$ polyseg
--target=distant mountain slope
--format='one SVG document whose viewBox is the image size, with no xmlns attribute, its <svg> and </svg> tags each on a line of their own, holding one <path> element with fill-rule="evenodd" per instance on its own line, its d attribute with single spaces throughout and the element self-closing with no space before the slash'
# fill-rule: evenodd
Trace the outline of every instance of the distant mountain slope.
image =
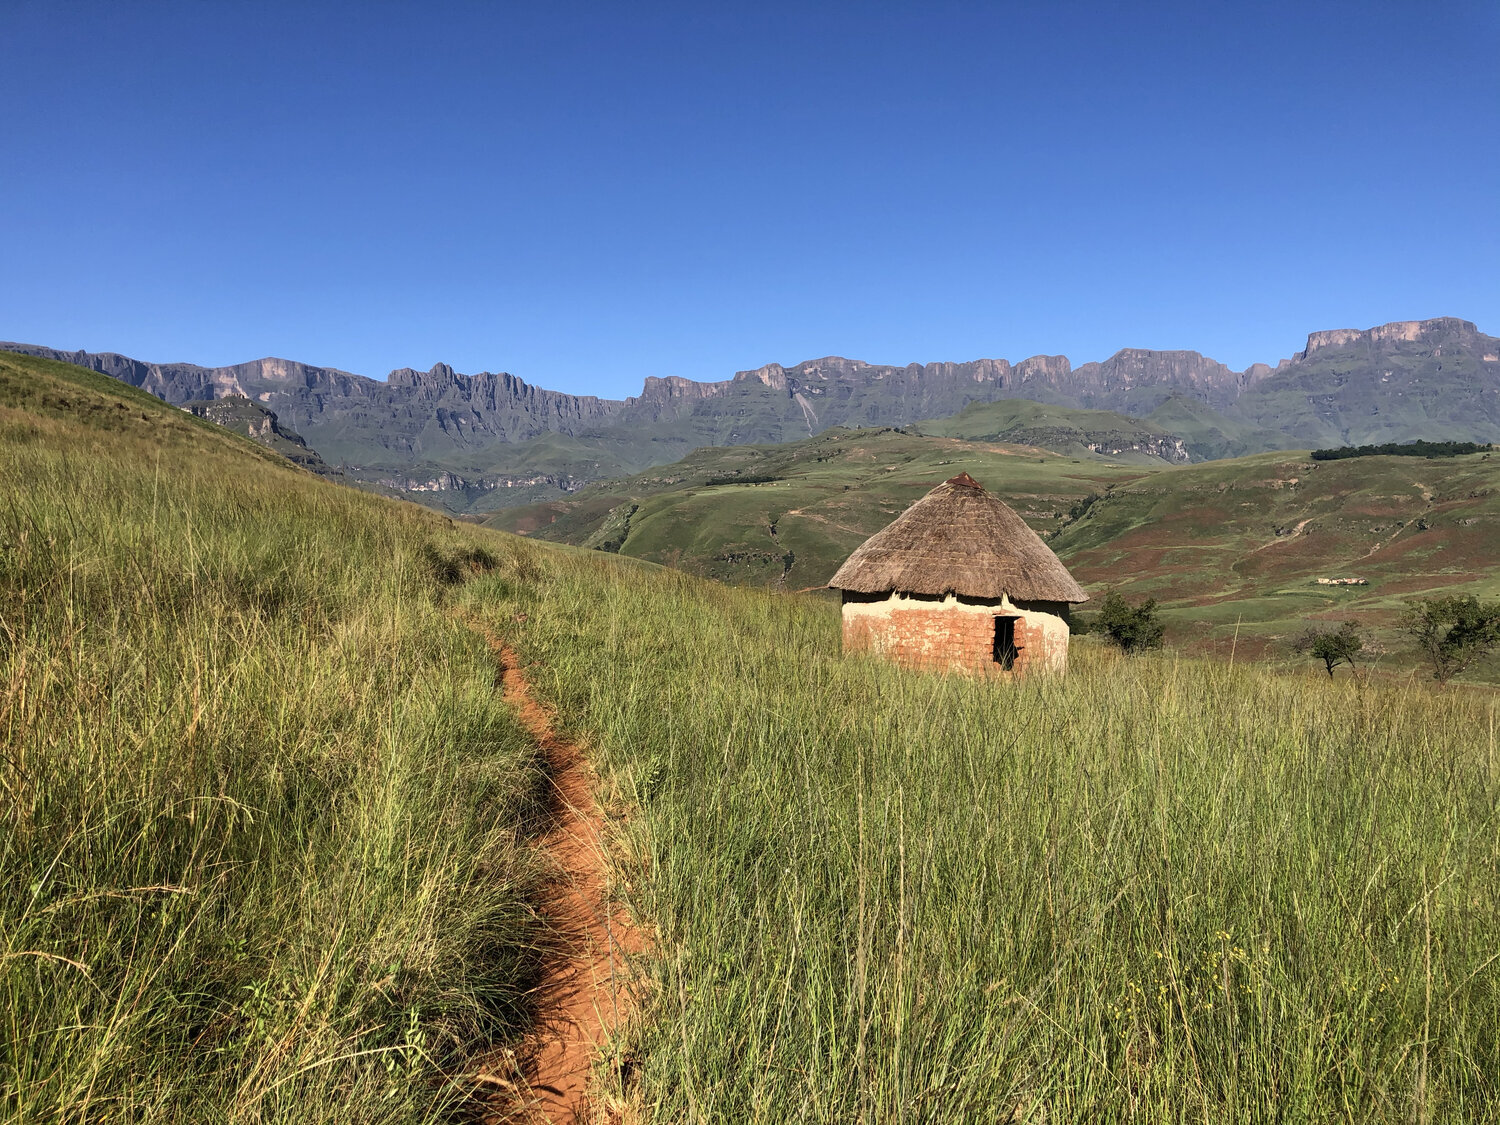
<svg viewBox="0 0 1500 1125">
<path fill-rule="evenodd" d="M 327 476 L 333 472 L 317 453 L 310 449 L 299 434 L 280 425 L 275 413 L 241 395 L 232 395 L 225 398 L 185 402 L 182 409 L 232 430 L 277 453 L 293 463 L 312 472 Z"/>
<path fill-rule="evenodd" d="M 1063 355 L 890 366 L 834 357 L 742 371 L 721 382 L 649 377 L 638 396 L 616 400 L 539 389 L 508 373 L 463 375 L 440 363 L 424 373 L 402 367 L 384 381 L 275 358 L 221 368 L 147 363 L 110 353 L 61 352 L 33 345 L 0 344 L 0 349 L 58 359 L 110 375 L 175 403 L 240 394 L 274 412 L 327 460 L 368 485 L 426 500 L 440 496 L 451 511 L 472 510 L 564 494 L 586 482 L 672 462 L 696 447 L 795 441 L 835 426 L 900 426 L 958 415 L 973 404 L 1017 400 L 1136 416 L 1132 426 L 1179 439 L 1194 458 L 1233 455 L 1290 445 L 1329 445 L 1424 438 L 1490 441 L 1500 439 L 1500 342 L 1461 320 L 1444 318 L 1311 334 L 1305 350 L 1274 368 L 1258 363 L 1239 373 L 1194 351 L 1123 349 L 1106 360 L 1074 366 Z"/>
<path fill-rule="evenodd" d="M 1312 333 L 1304 350 L 1246 391 L 1234 405 L 1233 415 L 1262 428 L 1279 431 L 1308 447 L 1405 441 L 1414 439 L 1500 441 L 1500 339 L 1480 333 L 1472 323 L 1451 317 L 1425 321 L 1399 322 L 1364 331 L 1344 330 Z"/>
<path fill-rule="evenodd" d="M 1181 441 L 1192 459 L 1199 461 L 1238 457 L 1258 452 L 1296 447 L 1296 440 L 1288 435 L 1233 418 L 1215 410 L 1206 403 L 1183 393 L 1174 392 L 1146 415 L 1144 421 L 1173 435 Z"/>
<path fill-rule="evenodd" d="M 1097 455 L 1136 461 L 1178 463 L 1190 461 L 1190 452 L 1179 436 L 1151 422 L 1108 411 L 1082 410 L 1042 404 L 1023 399 L 1008 399 L 995 402 L 972 404 L 953 417 L 920 423 L 914 428 L 922 434 L 974 441 L 1007 442 L 1034 446 L 1069 455 Z"/>
</svg>

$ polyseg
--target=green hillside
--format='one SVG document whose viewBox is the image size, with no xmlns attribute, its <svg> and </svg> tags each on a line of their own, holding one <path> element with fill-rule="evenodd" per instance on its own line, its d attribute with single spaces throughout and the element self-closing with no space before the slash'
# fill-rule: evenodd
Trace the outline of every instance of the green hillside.
<svg viewBox="0 0 1500 1125">
<path fill-rule="evenodd" d="M 918 433 L 973 441 L 1006 442 L 1035 446 L 1072 456 L 1100 455 L 1132 463 L 1161 464 L 1188 460 L 1186 452 L 1179 446 L 1175 435 L 1151 423 L 1109 411 L 1075 409 L 1018 399 L 1007 399 L 994 402 L 972 404 L 950 418 L 921 422 L 915 427 Z"/>
<path fill-rule="evenodd" d="M 1400 647 L 1392 626 L 1407 596 L 1440 592 L 1500 593 L 1492 561 L 1500 555 L 1500 459 L 1483 454 L 1447 459 L 1384 457 L 1314 463 L 1305 452 L 1287 452 L 1177 467 L 1131 466 L 1034 450 L 883 431 L 835 431 L 787 446 L 702 449 L 677 464 L 581 491 L 571 499 L 498 513 L 489 526 L 654 561 L 725 581 L 794 589 L 820 587 L 854 548 L 940 481 L 965 470 L 1012 505 L 1094 592 L 1115 585 L 1128 594 L 1155 597 L 1165 606 L 1174 642 L 1191 649 L 1260 652 L 1316 621 L 1349 614 L 1375 628 L 1385 646 Z M 1318 578 L 1363 577 L 1368 585 L 1333 588 L 1316 584 Z"/>
<path fill-rule="evenodd" d="M 1351 617 L 1379 626 L 1392 624 L 1407 597 L 1440 593 L 1473 593 L 1485 598 L 1500 595 L 1500 459 L 1487 454 L 1438 459 L 1375 457 L 1318 462 L 1301 453 L 1272 453 L 1231 461 L 1211 462 L 1121 484 L 1103 496 L 1052 544 L 1081 581 L 1096 589 L 1114 583 L 1126 592 L 1158 597 L 1181 627 L 1191 625 L 1198 644 L 1227 649 L 1236 633 L 1243 651 L 1258 652 L 1265 641 L 1291 633 L 1307 620 Z M 1364 578 L 1369 585 L 1328 587 L 1316 583 L 1317 578 Z M 1387 631 L 1386 644 L 1395 647 L 1399 639 Z"/>
<path fill-rule="evenodd" d="M 293 1122 L 445 1121 L 475 1101 L 463 1066 L 475 1051 L 521 1038 L 547 937 L 535 913 L 538 867 L 529 846 L 545 791 L 537 750 L 495 693 L 495 664 L 484 643 L 448 612 L 455 578 L 504 561 L 497 537 L 453 528 L 448 520 L 320 480 L 247 439 L 106 377 L 59 363 L 4 354 L 0 363 L 0 791 L 0 1116 L 8 1121 Z"/>
<path fill-rule="evenodd" d="M 607 1104 L 636 1121 L 1149 1123 L 1493 1121 L 1500 1101 L 1500 892 L 1500 795 L 1493 691 L 1435 691 L 1424 681 L 1359 680 L 1168 654 L 1125 658 L 1080 641 L 1067 677 L 1003 683 L 907 673 L 868 658 L 840 658 L 837 609 L 823 600 L 720 585 L 598 554 L 545 559 L 538 580 L 482 579 L 464 592 L 473 607 L 515 638 L 541 691 L 591 745 L 624 835 L 618 885 L 655 933 L 648 1014 L 609 1054 L 630 1065 L 606 1071 Z"/>
<path fill-rule="evenodd" d="M 1285 449 L 1296 445 L 1295 440 L 1284 434 L 1225 416 L 1198 399 L 1182 394 L 1174 393 L 1148 414 L 1144 420 L 1180 438 L 1194 460 L 1214 460 L 1238 457 L 1269 450 Z"/>
<path fill-rule="evenodd" d="M 487 526 L 581 546 L 598 547 L 728 581 L 795 589 L 822 585 L 854 547 L 941 481 L 965 471 L 1004 497 L 1038 531 L 1048 535 L 1064 525 L 1073 506 L 1086 497 L 1154 471 L 1150 466 L 1123 464 L 1103 458 L 1072 458 L 1034 448 L 929 437 L 883 429 L 854 431 L 836 430 L 786 445 L 724 447 L 698 450 L 682 461 L 616 482 L 590 487 L 565 500 L 498 512 Z"/>
</svg>

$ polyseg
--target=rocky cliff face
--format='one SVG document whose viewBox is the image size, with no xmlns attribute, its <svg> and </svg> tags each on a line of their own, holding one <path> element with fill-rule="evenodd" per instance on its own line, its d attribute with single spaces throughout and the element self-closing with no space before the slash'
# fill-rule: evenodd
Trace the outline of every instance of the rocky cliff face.
<svg viewBox="0 0 1500 1125">
<path fill-rule="evenodd" d="M 639 395 L 620 401 L 539 389 L 508 373 L 459 374 L 442 362 L 425 371 L 399 368 L 384 381 L 277 358 L 220 368 L 142 362 L 112 353 L 62 352 L 30 345 L 0 344 L 1 348 L 78 364 L 133 384 L 174 403 L 242 395 L 275 413 L 330 461 L 356 467 L 474 463 L 547 433 L 604 444 L 622 466 L 637 468 L 672 460 L 695 446 L 791 440 L 835 426 L 896 426 L 955 414 L 971 403 L 1013 398 L 1144 415 L 1174 396 L 1186 396 L 1234 419 L 1314 444 L 1427 437 L 1497 440 L 1500 430 L 1500 341 L 1453 317 L 1311 333 L 1304 350 L 1273 368 L 1258 363 L 1240 373 L 1197 352 L 1123 349 L 1107 359 L 1074 367 L 1065 356 L 1034 356 L 1015 363 L 997 359 L 888 366 L 831 356 L 787 366 L 775 363 L 737 373 L 730 381 L 700 382 L 676 377 L 648 378 Z"/>
<path fill-rule="evenodd" d="M 1229 408 L 1248 385 L 1251 378 L 1250 372 L 1239 373 L 1194 351 L 1157 351 L 1137 349 L 1123 349 L 1102 363 L 1088 363 L 1077 368 L 1072 375 L 1075 392 L 1087 407 L 1148 412 L 1173 392 L 1187 393 L 1219 410 Z"/>
<path fill-rule="evenodd" d="M 888 366 L 831 356 L 786 367 L 773 363 L 712 383 L 674 377 L 647 379 L 640 395 L 620 401 L 544 390 L 507 373 L 462 374 L 442 362 L 425 371 L 397 368 L 382 382 L 339 370 L 272 358 L 222 368 L 146 363 L 112 353 L 62 352 L 30 345 L 0 344 L 4 348 L 78 364 L 125 381 L 173 403 L 242 395 L 271 409 L 331 459 L 352 464 L 423 459 L 494 444 L 522 442 L 549 432 L 577 437 L 614 426 L 697 420 L 704 445 L 723 439 L 777 441 L 840 425 L 899 425 L 955 413 L 970 403 L 1004 397 L 1030 397 L 1061 404 L 1120 409 L 1141 386 L 1186 391 L 1217 405 L 1232 400 L 1246 378 L 1193 352 L 1122 351 L 1106 361 L 1073 368 L 1065 356 L 1036 356 L 1014 365 L 1004 359 Z M 738 420 L 724 435 L 702 422 L 723 416 Z"/>
<path fill-rule="evenodd" d="M 778 364 L 737 373 L 734 383 L 754 383 L 792 398 L 801 395 L 811 403 L 822 425 L 898 425 L 953 414 L 970 403 L 1023 397 L 1060 405 L 1119 410 L 1134 402 L 1140 389 L 1152 387 L 1158 403 L 1174 391 L 1191 394 L 1220 408 L 1231 403 L 1252 379 L 1195 352 L 1165 352 L 1125 349 L 1106 360 L 1074 368 L 1065 356 L 1035 356 L 1013 364 L 1003 359 L 883 366 L 831 356 L 785 368 Z"/>
<path fill-rule="evenodd" d="M 444 454 L 494 443 L 523 441 L 547 432 L 573 433 L 618 416 L 625 403 L 538 389 L 507 373 L 460 374 L 441 362 L 425 372 L 399 368 L 384 382 L 342 371 L 272 357 L 219 369 L 188 364 L 150 364 L 112 353 L 62 352 L 39 346 L 3 343 L 0 348 L 73 363 L 119 379 L 175 404 L 242 395 L 271 409 L 331 459 L 360 464 L 383 458 L 399 460 Z"/>
<path fill-rule="evenodd" d="M 1473 323 L 1455 318 L 1436 318 L 1431 320 L 1394 322 L 1366 330 L 1335 330 L 1310 333 L 1305 349 L 1248 388 L 1234 405 L 1234 415 L 1261 427 L 1286 433 L 1305 446 L 1330 446 L 1405 441 L 1417 438 L 1490 442 L 1500 440 L 1500 340 L 1480 332 Z"/>
<path fill-rule="evenodd" d="M 329 475 L 333 471 L 299 434 L 282 426 L 276 413 L 240 394 L 236 393 L 215 399 L 191 401 L 181 404 L 182 408 L 197 416 L 239 433 L 283 456 L 295 464 L 321 475 Z"/>
<path fill-rule="evenodd" d="M 1431 320 L 1394 322 L 1366 330 L 1339 329 L 1309 333 L 1306 348 L 1295 357 L 1295 361 L 1304 361 L 1316 352 L 1361 347 L 1370 350 L 1377 350 L 1383 345 L 1396 345 L 1406 343 L 1418 343 L 1431 338 L 1440 346 L 1443 339 L 1475 341 L 1482 336 L 1473 323 L 1455 318 L 1436 318 Z"/>
</svg>

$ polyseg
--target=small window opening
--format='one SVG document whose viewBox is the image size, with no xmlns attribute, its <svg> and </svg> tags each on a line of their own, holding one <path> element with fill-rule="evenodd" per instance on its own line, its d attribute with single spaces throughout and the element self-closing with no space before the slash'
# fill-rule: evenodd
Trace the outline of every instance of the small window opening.
<svg viewBox="0 0 1500 1125">
<path fill-rule="evenodd" d="M 1012 671 L 1019 654 L 1015 641 L 1015 629 L 1017 617 L 996 617 L 993 645 L 993 659 L 1005 671 Z"/>
</svg>

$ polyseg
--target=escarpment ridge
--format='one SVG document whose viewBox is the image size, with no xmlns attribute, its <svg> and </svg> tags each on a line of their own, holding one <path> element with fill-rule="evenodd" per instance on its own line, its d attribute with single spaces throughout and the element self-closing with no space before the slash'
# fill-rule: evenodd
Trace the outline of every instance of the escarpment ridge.
<svg viewBox="0 0 1500 1125">
<path fill-rule="evenodd" d="M 459 473 L 467 479 L 588 480 L 671 462 L 696 447 L 795 441 L 834 427 L 902 426 L 955 415 L 974 404 L 1023 399 L 1062 408 L 1112 412 L 1149 421 L 1196 460 L 1268 449 L 1412 440 L 1500 441 L 1500 340 L 1455 317 L 1312 332 L 1302 350 L 1274 365 L 1258 362 L 1239 372 L 1196 351 L 1124 348 L 1104 360 L 1078 364 L 1060 355 L 885 365 L 834 356 L 743 370 L 722 381 L 699 381 L 673 376 L 647 378 L 639 394 L 618 400 L 543 389 L 507 372 L 460 373 L 442 362 L 425 371 L 399 367 L 382 380 L 275 357 L 222 367 L 146 362 L 125 356 L 0 342 L 0 349 L 72 363 L 119 379 L 177 405 L 241 395 L 273 412 L 330 463 L 357 471 Z"/>
</svg>

